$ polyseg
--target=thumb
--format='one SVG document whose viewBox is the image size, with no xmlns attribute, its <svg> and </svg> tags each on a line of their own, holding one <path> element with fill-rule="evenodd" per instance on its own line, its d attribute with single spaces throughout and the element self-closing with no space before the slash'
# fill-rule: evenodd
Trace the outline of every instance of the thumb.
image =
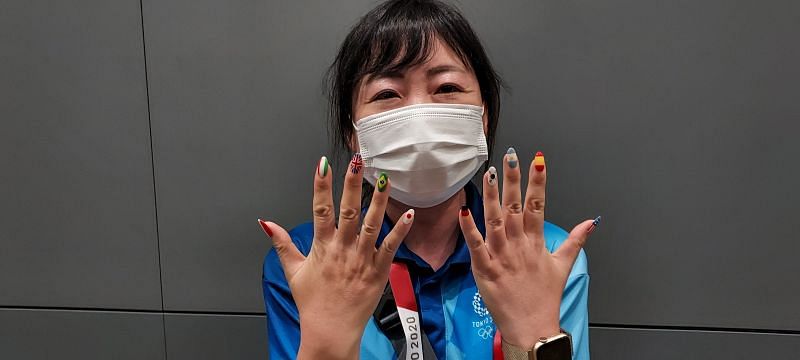
<svg viewBox="0 0 800 360">
<path fill-rule="evenodd" d="M 598 217 L 593 220 L 586 220 L 575 226 L 571 231 L 568 237 L 555 252 L 554 256 L 566 262 L 569 267 L 573 265 L 581 250 L 584 246 L 589 235 L 599 224 L 601 217 Z"/>
<path fill-rule="evenodd" d="M 263 230 L 273 241 L 273 246 L 275 249 L 287 278 L 289 279 L 291 273 L 292 275 L 305 259 L 301 252 L 297 248 L 292 241 L 290 236 L 287 231 L 277 224 L 273 222 L 268 222 L 258 218 L 258 221 Z"/>
</svg>

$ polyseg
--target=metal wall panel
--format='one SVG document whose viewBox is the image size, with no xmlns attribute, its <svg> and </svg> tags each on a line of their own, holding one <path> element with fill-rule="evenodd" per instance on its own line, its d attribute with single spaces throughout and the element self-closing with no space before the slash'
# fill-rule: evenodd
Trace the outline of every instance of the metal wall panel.
<svg viewBox="0 0 800 360">
<path fill-rule="evenodd" d="M 166 314 L 165 319 L 165 326 L 167 358 L 171 360 L 234 359 L 267 359 L 266 321 L 264 316 L 235 315 L 208 315 Z"/>
<path fill-rule="evenodd" d="M 141 22 L 138 1 L 86 1 L 76 2 L 4 0 L 0 14 L 0 109 L 3 125 L 0 134 L 0 286 L 0 305 L 161 309 L 152 170 L 150 149 Z"/>
<path fill-rule="evenodd" d="M 515 146 L 522 161 L 530 161 L 536 149 L 544 151 L 548 166 L 548 219 L 569 229 L 580 220 L 603 214 L 605 222 L 587 243 L 591 277 L 590 321 L 613 324 L 685 325 L 800 330 L 800 282 L 796 281 L 800 266 L 796 258 L 800 245 L 796 232 L 800 143 L 793 138 L 800 130 L 800 103 L 797 98 L 800 75 L 800 47 L 795 45 L 800 27 L 800 3 L 789 1 L 732 2 L 715 0 L 666 2 L 617 0 L 599 2 L 563 1 L 464 2 L 464 8 L 490 50 L 492 58 L 512 89 L 503 106 L 498 147 Z"/>
<path fill-rule="evenodd" d="M 0 357 L 4 359 L 35 360 L 61 359 L 66 360 L 105 360 L 109 359 L 122 360 L 152 360 L 165 359 L 162 315 L 154 313 L 141 313 L 47 310 L 16 310 L 0 309 Z"/>
<path fill-rule="evenodd" d="M 319 157 L 327 150 L 322 77 L 347 26 L 366 7 L 325 1 L 300 2 L 203 1 L 144 1 L 144 16 L 149 74 L 165 308 L 179 310 L 264 311 L 260 284 L 263 259 L 270 245 L 256 221 L 257 216 L 277 221 L 289 228 L 310 218 L 313 173 Z"/>
<path fill-rule="evenodd" d="M 590 328 L 591 360 L 633 360 L 646 359 L 651 360 L 702 359 L 750 360 L 773 359 L 795 359 L 800 351 L 800 335 L 792 335 L 753 333 L 741 333 L 679 330 L 655 330 L 608 328 Z"/>
</svg>

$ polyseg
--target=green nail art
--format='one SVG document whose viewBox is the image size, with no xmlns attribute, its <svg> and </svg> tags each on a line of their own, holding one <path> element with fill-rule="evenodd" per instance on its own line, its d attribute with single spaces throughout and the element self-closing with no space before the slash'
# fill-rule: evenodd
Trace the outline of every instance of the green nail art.
<svg viewBox="0 0 800 360">
<path fill-rule="evenodd" d="M 320 177 L 324 177 L 326 176 L 328 172 L 329 166 L 327 158 L 324 155 L 320 160 L 318 166 L 318 173 Z"/>
<path fill-rule="evenodd" d="M 379 192 L 383 192 L 386 188 L 388 183 L 388 178 L 387 174 L 382 172 L 378 178 L 377 183 L 377 187 Z"/>
</svg>

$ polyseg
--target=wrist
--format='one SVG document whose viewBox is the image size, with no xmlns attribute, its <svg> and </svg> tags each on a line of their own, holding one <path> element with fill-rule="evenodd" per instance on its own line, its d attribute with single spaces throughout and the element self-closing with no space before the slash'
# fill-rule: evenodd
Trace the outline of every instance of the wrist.
<svg viewBox="0 0 800 360">
<path fill-rule="evenodd" d="M 522 318 L 516 320 L 505 329 L 500 329 L 504 341 L 509 344 L 522 349 L 530 349 L 538 342 L 540 338 L 547 338 L 561 333 L 558 316 L 547 316 L 549 317 L 532 318 Z"/>
<path fill-rule="evenodd" d="M 353 331 L 341 329 L 334 331 L 327 331 L 314 327 L 301 325 L 300 344 L 297 359 L 318 359 L 322 358 L 335 360 L 338 359 L 356 359 L 359 358 L 361 338 L 364 331 Z"/>
</svg>

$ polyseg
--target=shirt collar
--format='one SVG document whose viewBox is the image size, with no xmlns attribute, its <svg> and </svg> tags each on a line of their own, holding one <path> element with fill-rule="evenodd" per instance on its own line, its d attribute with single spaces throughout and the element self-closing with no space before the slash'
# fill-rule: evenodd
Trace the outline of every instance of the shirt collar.
<svg viewBox="0 0 800 360">
<path fill-rule="evenodd" d="M 463 187 L 466 195 L 466 204 L 469 208 L 478 229 L 482 236 L 485 236 L 485 231 L 483 207 L 482 196 L 474 183 L 470 181 Z M 470 255 L 463 236 L 460 229 L 453 254 L 447 260 L 441 269 L 446 269 L 453 264 L 470 264 Z M 420 268 L 425 268 L 430 269 L 429 265 L 406 246 L 405 243 L 401 243 L 395 256 L 395 260 L 401 260 L 405 262 L 409 262 Z M 394 225 L 391 219 L 384 213 L 383 223 L 375 245 L 380 246 L 386 235 L 390 232 Z M 362 213 L 365 214 L 368 207 L 362 208 Z"/>
</svg>

